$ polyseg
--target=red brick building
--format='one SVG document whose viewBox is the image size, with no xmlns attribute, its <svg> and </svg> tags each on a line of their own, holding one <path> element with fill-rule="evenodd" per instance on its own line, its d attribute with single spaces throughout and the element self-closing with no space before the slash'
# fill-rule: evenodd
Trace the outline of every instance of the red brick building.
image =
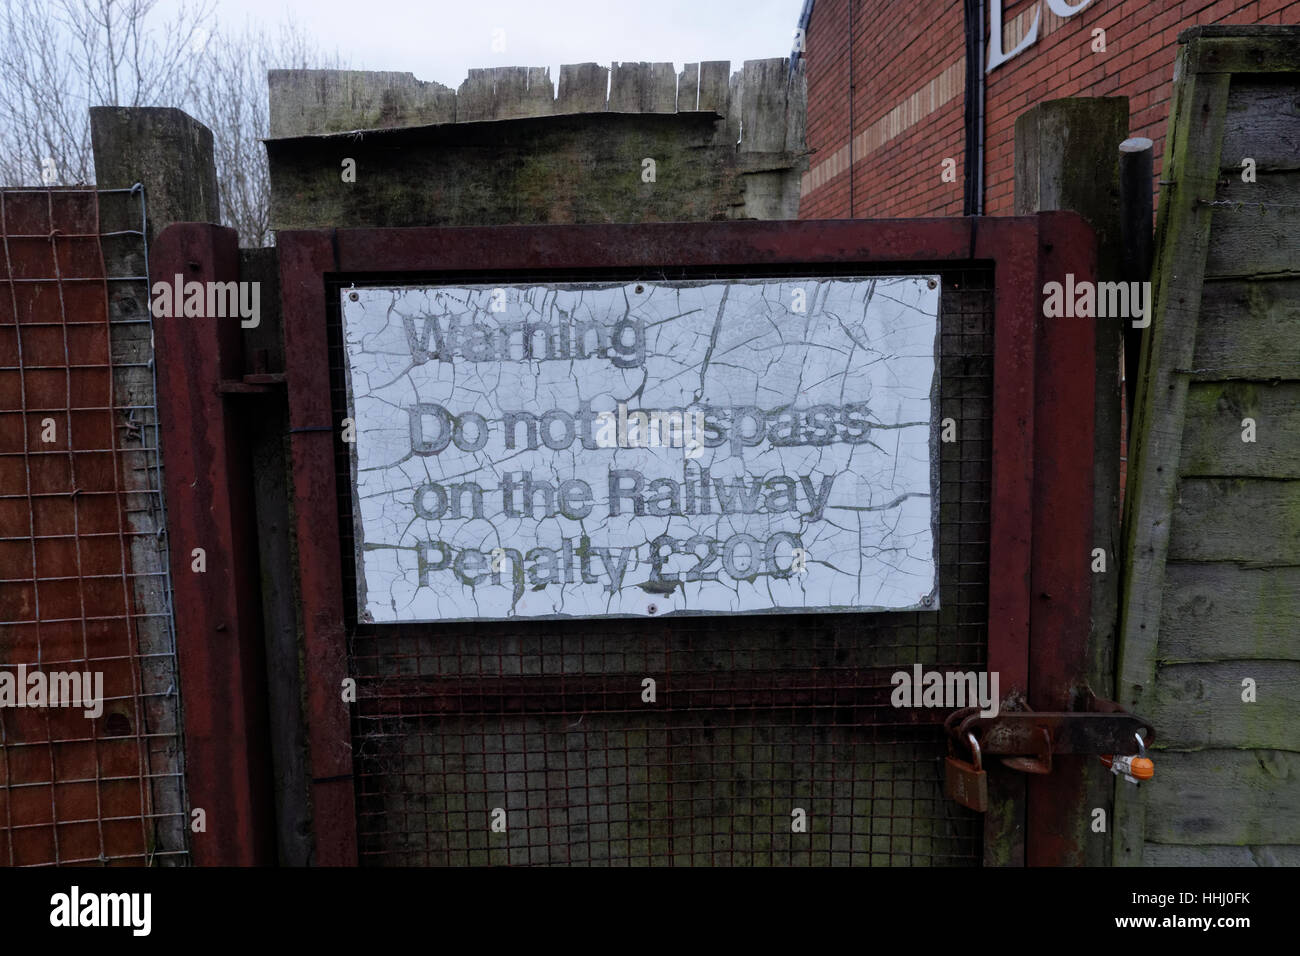
<svg viewBox="0 0 1300 956">
<path fill-rule="evenodd" d="M 808 89 L 807 142 L 813 152 L 801 186 L 800 218 L 945 216 L 978 211 L 979 149 L 967 150 L 967 142 L 978 143 L 978 89 L 972 89 L 972 119 L 967 119 L 967 86 L 974 86 L 980 73 L 967 74 L 968 51 L 976 51 L 985 78 L 982 213 L 1002 216 L 1013 212 L 1015 118 L 1040 101 L 1073 96 L 1124 96 L 1130 100 L 1130 135 L 1148 137 L 1155 142 L 1155 170 L 1160 173 L 1178 33 L 1194 24 L 1300 24 L 1300 0 L 874 0 L 807 0 L 802 18 Z"/>
</svg>

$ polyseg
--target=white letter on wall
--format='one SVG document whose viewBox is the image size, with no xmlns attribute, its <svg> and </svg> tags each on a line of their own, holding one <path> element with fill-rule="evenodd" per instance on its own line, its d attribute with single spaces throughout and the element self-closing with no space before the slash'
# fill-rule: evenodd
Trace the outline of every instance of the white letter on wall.
<svg viewBox="0 0 1300 956">
<path fill-rule="evenodd" d="M 1048 6 L 1053 13 L 1063 18 L 1067 18 L 1084 10 L 1093 0 L 1083 0 L 1072 6 L 1065 0 L 1047 0 Z"/>
<path fill-rule="evenodd" d="M 991 10 L 989 44 L 989 58 L 986 73 L 990 72 L 998 66 L 1017 55 L 1037 40 L 1039 22 L 1041 18 L 1041 8 L 1036 9 L 1033 24 L 1017 46 L 1007 54 L 1002 51 L 1003 20 L 1002 13 L 1002 0 L 990 0 Z"/>
</svg>

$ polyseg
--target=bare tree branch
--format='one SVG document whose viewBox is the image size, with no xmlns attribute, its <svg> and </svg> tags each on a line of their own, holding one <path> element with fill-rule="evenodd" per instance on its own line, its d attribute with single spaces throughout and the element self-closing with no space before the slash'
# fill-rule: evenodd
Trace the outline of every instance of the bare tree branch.
<svg viewBox="0 0 1300 956">
<path fill-rule="evenodd" d="M 167 23 L 154 14 L 155 0 L 0 0 L 0 185 L 28 185 L 41 182 L 52 166 L 55 184 L 91 183 L 95 179 L 87 109 L 92 106 L 174 106 L 188 111 L 213 131 L 223 222 L 238 231 L 242 245 L 255 246 L 272 242 L 269 224 L 269 178 L 263 141 L 269 130 L 267 70 L 281 68 L 341 68 L 339 54 L 325 55 L 295 23 L 286 20 L 273 33 L 249 23 L 239 33 L 217 32 L 212 0 L 187 1 Z"/>
</svg>

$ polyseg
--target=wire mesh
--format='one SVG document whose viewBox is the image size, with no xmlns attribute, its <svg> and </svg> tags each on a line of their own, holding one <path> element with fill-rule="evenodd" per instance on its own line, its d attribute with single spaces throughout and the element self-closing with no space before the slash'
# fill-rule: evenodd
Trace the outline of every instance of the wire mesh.
<svg viewBox="0 0 1300 956">
<path fill-rule="evenodd" d="M 177 864 L 187 860 L 179 706 L 154 386 L 143 190 L 39 189 L 0 191 L 0 583 L 0 672 L 102 674 L 102 713 L 81 707 L 0 706 L 0 863 L 8 865 L 89 864 Z M 100 220 L 104 202 L 112 207 L 111 218 L 133 228 L 105 229 Z"/>
<path fill-rule="evenodd" d="M 923 714 L 890 706 L 891 673 L 920 663 L 928 669 L 980 669 L 986 660 L 992 380 L 992 273 L 987 267 L 943 271 L 940 328 L 941 417 L 960 421 L 959 440 L 940 444 L 939 611 L 920 613 L 775 615 L 423 625 L 357 624 L 349 463 L 341 442 L 336 462 L 350 669 L 359 686 L 353 728 L 359 854 L 363 864 L 412 865 L 557 864 L 647 865 L 977 865 L 982 853 L 982 817 L 947 800 L 943 793 L 943 710 Z M 334 407 L 340 420 L 347 415 L 339 316 L 334 308 L 329 324 Z M 642 702 L 642 680 L 657 681 L 657 702 Z M 807 829 L 796 832 L 800 810 Z"/>
</svg>

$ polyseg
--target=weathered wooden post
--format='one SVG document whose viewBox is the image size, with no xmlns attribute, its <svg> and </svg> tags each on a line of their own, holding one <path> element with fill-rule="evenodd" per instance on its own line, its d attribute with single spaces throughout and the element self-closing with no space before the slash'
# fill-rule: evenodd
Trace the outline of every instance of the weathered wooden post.
<svg viewBox="0 0 1300 956">
<path fill-rule="evenodd" d="M 245 474 L 248 427 L 220 389 L 220 380 L 239 371 L 239 321 L 176 317 L 113 328 L 113 351 L 152 358 L 117 370 L 117 385 L 139 405 L 158 402 L 175 612 L 175 641 L 185 726 L 186 808 L 164 807 L 189 825 L 191 811 L 204 810 L 208 829 L 188 835 L 192 858 L 198 864 L 248 865 L 275 862 L 265 729 L 268 717 L 257 602 L 257 562 L 248 489 L 226 477 Z M 177 222 L 215 223 L 220 215 L 212 133 L 200 123 L 178 109 L 100 107 L 89 110 L 97 179 L 104 190 L 142 186 L 151 264 L 159 278 L 238 280 L 238 251 L 233 234 L 212 225 L 195 230 L 183 256 L 177 243 L 153 245 L 164 229 Z M 121 254 L 110 234 L 140 227 L 142 195 L 135 191 L 107 195 L 102 203 L 105 259 Z M 165 602 L 149 593 L 135 595 L 149 613 L 140 623 L 140 638 L 147 651 L 161 655 L 167 645 Z M 125 314 L 150 315 L 150 285 L 140 281 L 115 290 L 112 307 Z M 136 535 L 131 546 L 136 569 L 156 569 L 155 580 L 162 580 L 162 554 L 152 536 Z M 191 570 L 191 551 L 202 547 L 207 567 L 202 575 Z M 160 397 L 153 396 L 155 371 Z M 212 475 L 222 479 L 204 488 Z"/>
<path fill-rule="evenodd" d="M 1127 135 L 1129 115 L 1127 98 L 1074 98 L 1043 102 L 1016 119 L 1015 187 L 1016 213 L 1022 215 L 1051 210 L 1072 210 L 1084 216 L 1094 227 L 1098 240 L 1098 280 L 1117 281 L 1121 272 L 1121 224 L 1116 146 Z M 1123 321 L 1113 317 L 1096 320 L 1096 352 L 1094 460 L 1094 501 L 1079 503 L 1093 510 L 1093 568 L 1090 636 L 1085 657 L 1078 659 L 1073 689 L 1077 705 L 1088 687 L 1099 697 L 1109 698 L 1112 693 L 1119 576 L 1116 562 L 1119 533 L 1120 347 Z M 1092 809 L 1110 807 L 1110 781 L 1096 760 L 1063 758 L 1051 779 L 1061 803 L 1063 824 L 1078 850 L 1078 864 L 1101 865 L 1109 858 L 1109 836 L 1091 831 Z M 1030 706 L 1047 710 L 1048 704 L 1030 701 Z"/>
</svg>

